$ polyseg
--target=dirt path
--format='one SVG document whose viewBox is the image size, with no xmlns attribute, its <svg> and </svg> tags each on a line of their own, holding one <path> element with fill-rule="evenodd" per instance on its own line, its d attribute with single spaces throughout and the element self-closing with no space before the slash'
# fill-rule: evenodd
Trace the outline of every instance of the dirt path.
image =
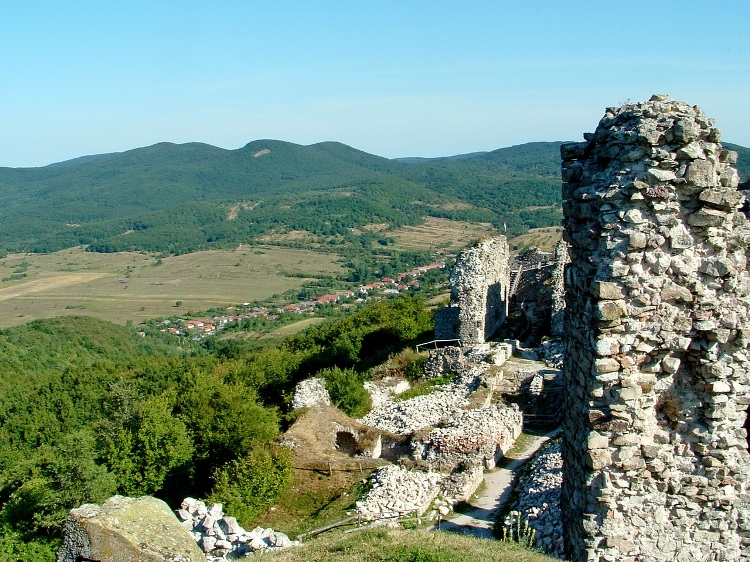
<svg viewBox="0 0 750 562">
<path fill-rule="evenodd" d="M 473 535 L 484 538 L 491 538 L 495 522 L 500 511 L 509 498 L 516 471 L 540 448 L 542 444 L 557 434 L 558 429 L 554 429 L 543 436 L 535 436 L 533 440 L 525 450 L 505 457 L 501 462 L 499 467 L 485 475 L 483 489 L 478 497 L 474 498 L 469 502 L 470 508 L 462 513 L 451 515 L 449 520 L 441 521 L 440 530 Z"/>
<path fill-rule="evenodd" d="M 106 273 L 76 273 L 74 274 L 59 275 L 30 281 L 0 290 L 0 301 L 22 296 L 29 294 L 41 292 L 66 286 L 89 281 L 103 277 L 107 275 Z"/>
</svg>

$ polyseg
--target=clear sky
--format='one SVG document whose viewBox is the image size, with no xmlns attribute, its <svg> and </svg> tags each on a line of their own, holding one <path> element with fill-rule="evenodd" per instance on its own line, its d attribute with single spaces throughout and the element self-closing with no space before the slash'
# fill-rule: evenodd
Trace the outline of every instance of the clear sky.
<svg viewBox="0 0 750 562">
<path fill-rule="evenodd" d="M 442 156 L 493 149 L 531 141 L 580 140 L 583 132 L 593 130 L 607 107 L 661 93 L 702 107 L 724 132 L 723 139 L 750 147 L 750 2 L 746 0 L 617 1 L 605 0 L 372 1 L 348 0 L 265 1 L 0 0 L 0 166 L 39 166 L 84 155 L 126 150 L 165 141 L 180 143 L 195 141 L 235 149 L 254 139 L 271 138 L 303 144 L 334 140 L 380 156 Z"/>
</svg>

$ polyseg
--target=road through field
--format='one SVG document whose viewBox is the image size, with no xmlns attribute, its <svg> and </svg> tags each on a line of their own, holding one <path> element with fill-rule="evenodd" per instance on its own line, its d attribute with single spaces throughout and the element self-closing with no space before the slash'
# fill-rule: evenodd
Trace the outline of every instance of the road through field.
<svg viewBox="0 0 750 562">
<path fill-rule="evenodd" d="M 25 296 L 30 294 L 43 292 L 93 280 L 106 276 L 106 273 L 71 273 L 73 274 L 58 275 L 30 281 L 0 290 L 0 302 L 14 298 Z"/>
</svg>

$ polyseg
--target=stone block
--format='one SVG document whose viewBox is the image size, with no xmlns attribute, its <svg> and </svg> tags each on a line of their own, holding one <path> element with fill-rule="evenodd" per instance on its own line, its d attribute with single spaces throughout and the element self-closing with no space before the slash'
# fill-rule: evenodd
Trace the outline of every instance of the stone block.
<svg viewBox="0 0 750 562">
<path fill-rule="evenodd" d="M 723 224 L 727 218 L 727 213 L 718 209 L 702 208 L 688 216 L 687 221 L 691 226 L 706 227 L 719 226 Z"/>
<path fill-rule="evenodd" d="M 593 449 L 588 451 L 587 458 L 587 465 L 594 470 L 600 470 L 612 463 L 612 455 L 609 449 Z"/>
<path fill-rule="evenodd" d="M 729 393 L 733 390 L 730 385 L 723 381 L 718 381 L 711 384 L 711 392 L 716 393 Z"/>
<path fill-rule="evenodd" d="M 602 301 L 597 304 L 597 319 L 602 321 L 609 322 L 615 321 L 627 315 L 627 306 L 624 300 L 614 300 L 610 301 Z"/>
<path fill-rule="evenodd" d="M 699 187 L 714 187 L 716 184 L 716 172 L 714 164 L 707 160 L 694 160 L 688 164 L 686 172 L 686 178 L 689 184 Z"/>
<path fill-rule="evenodd" d="M 595 368 L 598 373 L 606 373 L 615 372 L 620 370 L 620 363 L 616 359 L 610 358 L 600 358 L 595 360 Z"/>
<path fill-rule="evenodd" d="M 692 302 L 693 296 L 690 290 L 675 283 L 667 283 L 661 290 L 660 294 L 662 301 L 677 301 Z"/>
<path fill-rule="evenodd" d="M 616 282 L 598 281 L 592 285 L 592 292 L 595 297 L 607 300 L 616 300 L 624 298 L 626 296 L 626 292 L 623 286 Z"/>
<path fill-rule="evenodd" d="M 185 562 L 205 562 L 206 558 L 189 532 L 180 523 L 167 504 L 153 497 L 129 498 L 115 495 L 100 505 L 87 504 L 72 510 L 65 521 L 63 543 L 57 554 L 57 562 L 77 562 L 81 560 L 98 560 L 110 562 L 164 562 L 178 560 Z"/>
</svg>

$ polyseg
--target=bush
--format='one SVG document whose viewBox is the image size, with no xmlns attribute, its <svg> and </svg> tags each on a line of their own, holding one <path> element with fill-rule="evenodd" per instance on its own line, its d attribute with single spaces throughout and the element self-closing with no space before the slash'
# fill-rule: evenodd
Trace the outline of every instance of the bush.
<svg viewBox="0 0 750 562">
<path fill-rule="evenodd" d="M 421 380 L 424 375 L 424 371 L 428 358 L 426 355 L 415 354 L 409 355 L 409 360 L 404 367 L 404 376 L 411 381 Z"/>
<path fill-rule="evenodd" d="M 323 378 L 326 382 L 326 388 L 334 405 L 351 417 L 362 417 L 370 411 L 372 403 L 369 394 L 364 387 L 360 375 L 351 369 L 343 369 L 336 367 L 320 370 L 315 376 Z"/>
<path fill-rule="evenodd" d="M 282 493 L 288 484 L 291 473 L 291 453 L 287 448 L 277 447 L 260 447 L 255 449 L 248 455 L 229 463 L 215 474 L 215 485 L 208 501 L 222 503 L 225 512 L 237 518 L 241 524 L 247 526 Z"/>
</svg>

